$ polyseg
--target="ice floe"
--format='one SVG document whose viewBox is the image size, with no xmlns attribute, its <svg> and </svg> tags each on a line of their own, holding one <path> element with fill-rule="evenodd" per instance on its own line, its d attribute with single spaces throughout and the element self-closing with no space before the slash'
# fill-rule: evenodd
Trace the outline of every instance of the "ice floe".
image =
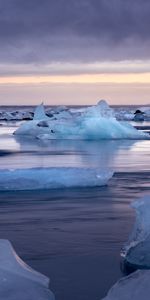
<svg viewBox="0 0 150 300">
<path fill-rule="evenodd" d="M 78 168 L 69 168 L 60 167 L 56 168 L 39 168 L 25 169 L 3 170 L 0 171 L 0 191 L 11 190 L 25 190 L 48 189 L 59 188 L 80 187 L 86 187 L 103 186 L 107 184 L 109 180 L 113 175 L 113 172 L 109 171 L 99 171 L 94 169 Z"/>
<path fill-rule="evenodd" d="M 16 253 L 8 240 L 4 240 L 0 239 L 0 299 L 3 300 L 54 300 L 54 295 L 49 289 L 49 279 L 45 276 L 35 271 L 27 265 L 20 259 Z"/>
</svg>

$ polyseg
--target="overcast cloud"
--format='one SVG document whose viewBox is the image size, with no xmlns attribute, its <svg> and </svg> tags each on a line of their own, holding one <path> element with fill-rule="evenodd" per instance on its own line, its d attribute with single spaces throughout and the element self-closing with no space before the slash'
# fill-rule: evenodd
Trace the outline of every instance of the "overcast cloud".
<svg viewBox="0 0 150 300">
<path fill-rule="evenodd" d="M 59 61 L 64 62 L 87 62 L 104 61 L 127 60 L 137 60 L 135 59 L 145 60 L 150 58 L 150 53 L 149 49 L 150 43 L 150 0 L 31 0 L 27 1 L 23 0 L 0 0 L 0 63 L 38 64 L 39 63 L 48 64 Z"/>
</svg>

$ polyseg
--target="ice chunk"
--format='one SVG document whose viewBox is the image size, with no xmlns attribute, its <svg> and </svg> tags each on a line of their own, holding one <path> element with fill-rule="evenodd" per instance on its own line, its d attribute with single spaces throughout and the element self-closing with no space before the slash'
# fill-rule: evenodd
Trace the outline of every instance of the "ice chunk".
<svg viewBox="0 0 150 300">
<path fill-rule="evenodd" d="M 135 111 L 134 116 L 134 121 L 144 121 L 144 113 L 140 110 L 139 109 Z"/>
<path fill-rule="evenodd" d="M 144 120 L 146 121 L 150 121 L 150 106 L 146 106 L 148 107 L 142 107 L 138 109 L 141 110 L 144 114 Z"/>
<path fill-rule="evenodd" d="M 101 108 L 106 110 L 109 109 L 109 106 L 106 100 L 102 99 L 98 101 L 97 106 L 100 106 Z"/>
<path fill-rule="evenodd" d="M 107 295 L 103 300 L 149 300 L 150 298 L 150 271 L 148 270 L 142 270 L 134 272 L 130 275 L 119 280 L 110 290 Z"/>
<path fill-rule="evenodd" d="M 138 132 L 134 127 L 127 123 L 121 122 L 123 123 L 119 122 L 114 118 L 104 117 L 100 117 L 92 116 L 82 120 L 81 129 L 80 127 L 81 136 L 85 139 L 89 140 L 114 139 L 143 139 L 150 138 L 145 134 L 141 132 Z"/>
<path fill-rule="evenodd" d="M 48 288 L 49 284 L 49 279 L 45 276 L 37 272 L 32 269 L 21 260 L 16 253 L 8 240 L 0 240 L 0 299 L 5 300 L 54 300 L 54 296 Z"/>
<path fill-rule="evenodd" d="M 113 112 L 106 103 L 103 101 L 96 106 L 86 108 L 83 113 L 79 116 L 73 115 L 67 112 L 60 113 L 60 117 L 59 120 L 53 120 L 47 117 L 50 120 L 47 120 L 47 128 L 37 126 L 38 122 L 37 120 L 30 121 L 26 123 L 21 125 L 20 128 L 15 131 L 15 134 L 22 135 L 29 135 L 40 138 L 43 134 L 44 138 L 53 139 L 70 139 L 93 140 L 99 140 L 106 139 L 104 140 L 117 139 L 150 139 L 149 135 L 145 133 L 139 131 L 129 124 L 125 122 L 120 122 L 113 116 Z M 42 119 L 38 121 L 43 121 L 44 115 L 43 117 L 43 113 L 37 115 L 42 118 Z M 50 134 L 53 132 L 55 134 Z"/>
<path fill-rule="evenodd" d="M 11 112 L 3 112 L 2 115 L 1 120 L 5 120 L 9 121 L 15 119 L 15 118 L 12 114 Z"/>
<path fill-rule="evenodd" d="M 136 121 L 140 122 L 138 121 L 143 122 L 144 121 L 144 117 L 142 113 L 141 115 L 139 112 L 139 114 L 135 114 L 134 119 L 132 120 Z"/>
<path fill-rule="evenodd" d="M 33 118 L 33 113 L 28 111 L 24 111 L 20 110 L 22 111 L 14 111 L 10 112 L 4 111 L 5 112 L 0 112 L 0 120 L 11 121 L 15 121 L 28 120 L 32 120 Z"/>
<path fill-rule="evenodd" d="M 114 175 L 111 171 L 99 171 L 94 169 L 76 168 L 68 168 L 60 167 L 58 168 L 38 168 L 26 169 L 4 170 L 0 171 L 0 191 L 9 190 L 24 190 L 47 189 L 58 188 L 71 187 L 84 187 L 103 186 L 107 184 L 109 179 Z"/>
<path fill-rule="evenodd" d="M 121 110 L 116 110 L 115 112 L 115 116 L 118 121 L 132 121 L 134 118 L 134 112 L 132 111 L 127 110 L 123 109 L 119 109 Z"/>
<path fill-rule="evenodd" d="M 40 105 L 36 107 L 34 114 L 34 116 L 33 120 L 45 120 L 46 118 L 46 120 L 50 118 L 47 116 L 46 117 L 44 106 L 42 102 Z"/>
<path fill-rule="evenodd" d="M 150 268 L 150 196 L 146 196 L 140 200 L 133 202 L 131 206 L 135 209 L 136 213 L 136 218 L 134 226 L 131 234 L 128 241 L 123 248 L 121 252 L 121 256 L 125 258 L 125 261 L 132 265 L 136 266 L 138 268 Z"/>
<path fill-rule="evenodd" d="M 33 121 L 28 121 L 23 124 L 18 128 L 17 129 L 14 133 L 16 135 L 26 135 L 30 136 L 35 137 L 40 134 L 49 133 L 50 133 L 49 122 L 46 120 L 31 120 Z M 44 122 L 46 122 L 46 127 L 44 126 L 39 126 Z"/>
</svg>

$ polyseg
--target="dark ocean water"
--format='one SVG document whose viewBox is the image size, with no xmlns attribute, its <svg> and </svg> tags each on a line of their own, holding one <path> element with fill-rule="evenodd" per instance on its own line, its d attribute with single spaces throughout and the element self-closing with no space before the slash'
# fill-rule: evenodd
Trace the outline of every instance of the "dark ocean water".
<svg viewBox="0 0 150 300">
<path fill-rule="evenodd" d="M 21 138 L 11 135 L 19 123 L 6 124 L 0 128 L 0 169 L 9 168 L 23 168 L 56 166 L 87 167 L 95 167 L 101 170 L 110 169 L 115 173 L 108 186 L 99 188 L 83 188 L 25 192 L 0 192 L 0 238 L 9 239 L 22 259 L 35 269 L 50 277 L 51 281 L 50 286 L 55 295 L 57 300 L 99 300 L 106 294 L 108 290 L 123 274 L 120 268 L 120 249 L 127 240 L 134 221 L 134 213 L 129 204 L 138 198 L 150 193 L 150 141 L 107 141 L 103 142 L 73 141 L 40 141 L 27 138 Z"/>
<path fill-rule="evenodd" d="M 101 299 L 116 280 L 123 275 L 120 269 L 120 250 L 122 246 L 127 239 L 134 220 L 134 213 L 129 206 L 130 202 L 146 194 L 150 191 L 150 172 L 145 172 L 141 173 L 135 172 L 121 172 L 115 174 L 108 187 L 98 188 L 71 189 L 31 192 L 0 193 L 0 237 L 9 239 L 22 259 L 34 268 L 51 278 L 51 288 L 54 292 L 57 300 L 64 300 L 68 299 L 77 300 L 82 300 Z"/>
</svg>

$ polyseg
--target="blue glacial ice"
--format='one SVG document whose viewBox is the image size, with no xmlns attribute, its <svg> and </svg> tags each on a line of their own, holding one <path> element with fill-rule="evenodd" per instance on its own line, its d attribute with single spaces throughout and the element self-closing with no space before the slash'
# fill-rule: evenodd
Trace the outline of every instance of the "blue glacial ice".
<svg viewBox="0 0 150 300">
<path fill-rule="evenodd" d="M 21 260 L 16 253 L 8 240 L 4 240 L 0 239 L 0 299 L 3 300 L 55 300 L 53 293 L 48 289 L 49 285 L 49 279 L 45 276 L 32 269 Z"/>
<path fill-rule="evenodd" d="M 44 119 L 48 120 L 49 119 L 47 115 L 46 117 L 44 106 L 42 102 L 40 105 L 36 107 L 34 114 L 34 116 L 33 120 L 46 120 Z"/>
<path fill-rule="evenodd" d="M 128 139 L 149 139 L 149 135 L 144 133 L 140 132 L 127 122 L 120 122 L 115 118 L 113 110 L 109 106 L 106 101 L 102 100 L 95 106 L 90 107 L 86 108 L 80 113 L 74 113 L 74 114 L 69 111 L 63 111 L 58 114 L 54 114 L 53 118 L 49 118 L 45 115 L 43 106 L 41 104 L 36 110 L 35 117 L 33 121 L 29 121 L 23 124 L 16 130 L 14 134 L 19 135 L 28 135 L 36 138 L 43 139 L 66 139 L 89 140 L 93 140 Z M 41 123 L 41 121 L 45 121 L 46 119 L 46 123 Z"/>
<path fill-rule="evenodd" d="M 107 295 L 103 300 L 149 300 L 150 298 L 150 271 L 148 270 L 140 270 L 135 272 L 130 275 L 119 280 L 110 290 Z"/>
<path fill-rule="evenodd" d="M 132 208 L 134 208 L 136 213 L 136 218 L 134 226 L 131 234 L 128 241 L 124 246 L 121 252 L 121 256 L 125 259 L 125 262 L 129 263 L 129 264 L 134 266 L 137 268 L 150 268 L 150 196 L 145 196 L 145 197 L 132 203 Z"/>
<path fill-rule="evenodd" d="M 0 171 L 0 191 L 11 190 L 25 190 L 48 189 L 63 188 L 78 187 L 87 187 L 102 186 L 107 185 L 108 181 L 114 174 L 110 171 L 101 171 L 93 169 L 79 168 L 69 168 L 59 167 L 57 168 L 39 168 L 25 169 L 3 170 Z"/>
<path fill-rule="evenodd" d="M 146 196 L 141 199 L 136 201 L 131 204 L 132 208 L 134 208 L 136 213 L 136 218 L 134 226 L 131 234 L 128 241 L 123 248 L 121 252 L 121 255 L 124 259 L 126 263 L 130 266 L 137 268 L 150 269 L 150 196 Z M 119 280 L 110 290 L 107 295 L 103 300 L 146 300 L 150 299 L 150 270 L 139 270 Z"/>
</svg>

